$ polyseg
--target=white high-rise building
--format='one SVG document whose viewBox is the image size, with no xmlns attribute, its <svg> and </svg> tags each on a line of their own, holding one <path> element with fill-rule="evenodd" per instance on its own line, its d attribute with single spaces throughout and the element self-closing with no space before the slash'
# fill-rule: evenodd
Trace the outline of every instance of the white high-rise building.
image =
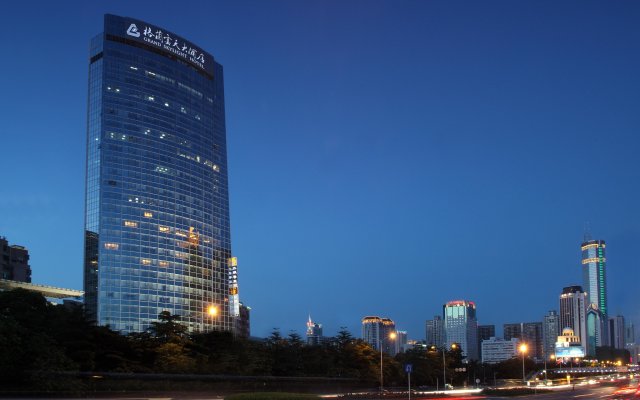
<svg viewBox="0 0 640 400">
<path fill-rule="evenodd" d="M 575 336 L 578 337 L 583 348 L 587 349 L 586 303 L 586 295 L 581 286 L 571 286 L 563 288 L 560 298 L 560 311 L 559 315 L 561 331 L 567 328 L 571 328 Z"/>
<path fill-rule="evenodd" d="M 468 360 L 478 360 L 478 349 L 477 330 L 478 328 L 476 314 L 476 306 L 474 302 L 464 300 L 448 301 L 443 307 L 444 322 L 446 343 L 448 347 L 457 342 L 461 347 L 463 356 L 467 357 Z"/>
</svg>

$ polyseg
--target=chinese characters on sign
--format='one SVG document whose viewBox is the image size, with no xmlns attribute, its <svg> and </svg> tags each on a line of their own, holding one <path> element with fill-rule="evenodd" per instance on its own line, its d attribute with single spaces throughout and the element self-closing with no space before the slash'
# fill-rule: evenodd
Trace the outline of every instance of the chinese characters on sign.
<svg viewBox="0 0 640 400">
<path fill-rule="evenodd" d="M 203 52 L 196 48 L 187 44 L 185 41 L 177 37 L 173 37 L 167 32 L 147 26 L 141 32 L 135 23 L 132 23 L 126 31 L 127 35 L 137 38 L 141 36 L 143 41 L 156 47 L 158 47 L 175 54 L 187 60 L 205 70 L 205 56 Z"/>
</svg>

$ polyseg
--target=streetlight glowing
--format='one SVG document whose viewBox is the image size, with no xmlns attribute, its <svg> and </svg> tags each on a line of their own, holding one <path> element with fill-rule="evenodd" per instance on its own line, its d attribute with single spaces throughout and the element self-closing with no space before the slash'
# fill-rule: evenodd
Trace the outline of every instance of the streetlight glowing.
<svg viewBox="0 0 640 400">
<path fill-rule="evenodd" d="M 454 342 L 451 346 L 451 349 L 456 349 L 457 348 L 457 344 L 455 343 Z"/>
<path fill-rule="evenodd" d="M 208 307 L 207 312 L 209 315 L 213 317 L 217 316 L 218 312 L 218 308 L 215 306 L 212 305 Z"/>
<path fill-rule="evenodd" d="M 527 347 L 526 343 L 522 343 L 519 347 L 519 351 L 521 352 L 522 356 L 522 381 L 524 385 L 526 381 L 525 378 L 525 354 L 527 351 Z"/>
<path fill-rule="evenodd" d="M 389 338 L 392 340 L 395 340 L 397 336 L 396 332 L 392 332 L 389 334 Z"/>
</svg>

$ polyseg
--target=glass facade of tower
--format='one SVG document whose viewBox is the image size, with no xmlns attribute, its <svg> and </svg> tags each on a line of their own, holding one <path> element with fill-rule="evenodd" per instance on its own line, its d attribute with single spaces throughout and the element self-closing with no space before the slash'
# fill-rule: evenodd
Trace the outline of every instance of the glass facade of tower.
<svg viewBox="0 0 640 400">
<path fill-rule="evenodd" d="M 607 299 L 606 270 L 605 241 L 601 240 L 588 240 L 581 244 L 583 276 L 583 286 L 587 293 L 587 307 L 593 309 L 595 313 L 602 314 L 597 318 L 593 317 L 591 327 L 593 332 L 589 332 L 590 341 L 599 343 L 597 345 L 607 345 L 608 331 L 606 324 L 598 323 L 594 320 L 607 321 L 608 311 Z M 597 328 L 602 325 L 602 328 Z"/>
<path fill-rule="evenodd" d="M 589 304 L 595 304 L 602 314 L 608 315 L 607 304 L 606 279 L 606 271 L 605 242 L 602 240 L 591 240 L 581 244 L 584 288 L 587 291 Z"/>
<path fill-rule="evenodd" d="M 447 302 L 443 307 L 444 325 L 447 348 L 451 347 L 455 343 L 461 346 L 462 350 L 462 354 L 470 360 L 479 360 L 478 351 L 476 307 L 475 303 L 471 301 L 459 300 Z"/>
<path fill-rule="evenodd" d="M 229 330 L 233 329 L 237 300 L 236 260 L 231 257 L 223 73 L 222 66 L 214 61 L 213 57 L 188 41 L 170 32 L 147 23 L 129 18 L 106 15 L 104 32 L 93 39 L 90 45 L 87 154 L 84 284 L 87 315 L 99 324 L 124 332 L 145 331 L 163 310 L 179 316 L 190 331 Z"/>
</svg>

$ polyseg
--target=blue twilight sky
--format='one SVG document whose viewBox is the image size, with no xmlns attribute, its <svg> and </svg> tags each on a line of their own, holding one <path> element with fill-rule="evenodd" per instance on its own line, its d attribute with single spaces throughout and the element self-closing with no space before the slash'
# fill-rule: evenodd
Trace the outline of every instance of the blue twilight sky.
<svg viewBox="0 0 640 400">
<path fill-rule="evenodd" d="M 640 229 L 640 3 L 636 1 L 262 1 L 25 1 L 5 2 L 0 13 L 1 62 L 0 67 L 0 235 L 29 248 L 34 282 L 81 289 L 88 54 L 89 38 L 102 31 L 103 13 L 131 16 L 171 30 L 208 50 L 225 68 L 226 104 L 233 249 L 239 260 L 240 298 L 252 307 L 252 334 L 264 337 L 275 327 L 302 332 L 309 312 L 332 335 L 343 325 L 360 336 L 360 318 L 367 315 L 389 316 L 414 339 L 424 338 L 424 320 L 440 312 L 443 302 L 462 298 L 477 301 L 480 324 L 499 324 L 540 320 L 548 309 L 557 309 L 561 287 L 581 283 L 580 248 L 585 220 L 590 222 L 593 236 L 607 241 L 609 309 L 640 322 L 638 290 Z"/>
</svg>

